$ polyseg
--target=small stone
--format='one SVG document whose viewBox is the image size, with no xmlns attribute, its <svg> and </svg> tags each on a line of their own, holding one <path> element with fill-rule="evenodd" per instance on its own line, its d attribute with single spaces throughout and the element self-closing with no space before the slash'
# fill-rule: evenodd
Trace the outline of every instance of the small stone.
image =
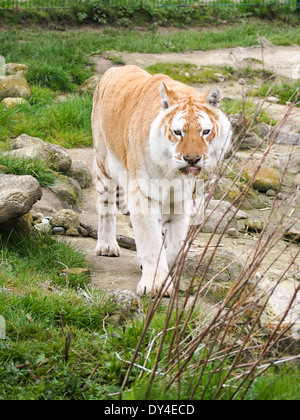
<svg viewBox="0 0 300 420">
<path fill-rule="evenodd" d="M 65 231 L 66 230 L 62 227 L 54 227 L 52 231 L 53 234 L 56 235 L 64 235 Z"/>
<path fill-rule="evenodd" d="M 239 220 L 248 219 L 249 216 L 248 215 L 245 211 L 241 210 L 239 210 L 236 215 L 235 218 L 235 219 Z"/>
<path fill-rule="evenodd" d="M 267 191 L 266 194 L 268 197 L 275 197 L 276 193 L 274 190 L 271 189 Z"/>
<path fill-rule="evenodd" d="M 42 221 L 42 223 L 47 224 L 51 223 L 50 222 L 48 218 L 43 218 Z"/>
<path fill-rule="evenodd" d="M 19 105 L 28 104 L 28 106 L 29 106 L 28 102 L 25 99 L 21 98 L 12 98 L 8 97 L 4 99 L 3 99 L 1 103 L 5 109 L 9 109 L 15 107 Z"/>
<path fill-rule="evenodd" d="M 130 319 L 134 319 L 143 318 L 144 314 L 143 305 L 141 300 L 136 294 L 131 291 L 122 289 L 117 289 L 109 293 L 110 299 L 116 304 L 116 308 L 110 315 L 108 319 L 110 323 L 119 325 L 125 322 Z"/>
<path fill-rule="evenodd" d="M 80 235 L 77 229 L 73 228 L 68 229 L 66 230 L 66 234 L 67 236 L 76 237 L 80 236 Z"/>
<path fill-rule="evenodd" d="M 277 198 L 280 200 L 285 200 L 286 198 L 286 196 L 282 193 L 278 193 Z"/>
<path fill-rule="evenodd" d="M 227 235 L 232 238 L 237 238 L 239 237 L 239 233 L 237 229 L 233 228 L 229 228 L 227 231 Z"/>
<path fill-rule="evenodd" d="M 77 229 L 80 225 L 80 221 L 77 213 L 72 210 L 68 209 L 64 209 L 56 213 L 56 214 L 51 220 L 51 225 L 54 227 L 62 227 L 67 230 L 73 228 L 77 230 Z"/>
<path fill-rule="evenodd" d="M 86 229 L 85 229 L 81 226 L 80 225 L 77 229 L 80 235 L 80 236 L 84 237 L 88 237 L 89 235 Z"/>
<path fill-rule="evenodd" d="M 277 103 L 281 100 L 279 98 L 272 96 L 271 96 L 267 98 L 267 101 L 270 103 Z"/>
</svg>

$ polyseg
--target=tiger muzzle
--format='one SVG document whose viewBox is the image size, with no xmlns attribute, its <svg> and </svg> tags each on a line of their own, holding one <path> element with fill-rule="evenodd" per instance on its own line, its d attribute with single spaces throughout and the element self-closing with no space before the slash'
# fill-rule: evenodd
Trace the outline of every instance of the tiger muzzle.
<svg viewBox="0 0 300 420">
<path fill-rule="evenodd" d="M 183 168 L 182 167 L 181 171 L 188 174 L 195 174 L 195 175 L 199 174 L 202 168 L 202 166 L 203 156 L 196 156 L 192 157 L 187 155 L 188 156 L 183 156 L 183 160 L 188 164 Z"/>
</svg>

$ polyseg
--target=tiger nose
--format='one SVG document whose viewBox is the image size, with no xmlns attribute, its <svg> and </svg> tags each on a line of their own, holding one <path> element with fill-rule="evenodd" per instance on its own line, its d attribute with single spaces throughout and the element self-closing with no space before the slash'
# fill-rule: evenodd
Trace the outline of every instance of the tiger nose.
<svg viewBox="0 0 300 420">
<path fill-rule="evenodd" d="M 188 156 L 183 156 L 183 158 L 188 164 L 192 166 L 197 164 L 198 163 L 202 160 L 203 156 L 199 156 L 191 157 L 187 155 Z"/>
</svg>

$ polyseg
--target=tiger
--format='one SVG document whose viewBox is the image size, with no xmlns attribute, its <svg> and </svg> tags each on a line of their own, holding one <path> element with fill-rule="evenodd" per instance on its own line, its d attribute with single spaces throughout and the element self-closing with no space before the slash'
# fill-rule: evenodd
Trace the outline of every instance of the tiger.
<svg viewBox="0 0 300 420">
<path fill-rule="evenodd" d="M 222 94 L 219 87 L 212 87 L 207 93 L 201 93 L 195 88 L 174 80 L 165 74 L 152 75 L 145 70 L 133 65 L 110 68 L 102 77 L 94 93 L 92 117 L 92 127 L 95 156 L 94 169 L 98 201 L 99 222 L 96 255 L 115 257 L 120 256 L 120 249 L 116 237 L 116 218 L 118 213 L 117 198 L 122 202 L 123 211 L 129 214 L 134 234 L 139 262 L 142 269 L 142 275 L 137 287 L 137 295 L 162 293 L 168 297 L 173 293 L 174 286 L 172 282 L 171 271 L 178 261 L 178 256 L 185 242 L 189 227 L 192 199 L 195 183 L 204 170 L 210 171 L 224 158 L 231 148 L 232 128 L 229 119 L 219 108 Z"/>
</svg>

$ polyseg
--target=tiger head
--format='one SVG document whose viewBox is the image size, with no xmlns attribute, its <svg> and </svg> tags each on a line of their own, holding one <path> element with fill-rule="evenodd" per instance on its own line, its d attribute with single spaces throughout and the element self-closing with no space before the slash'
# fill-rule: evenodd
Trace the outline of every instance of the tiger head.
<svg viewBox="0 0 300 420">
<path fill-rule="evenodd" d="M 217 165 L 219 161 L 223 159 L 226 154 L 230 149 L 231 145 L 232 131 L 230 122 L 222 111 L 218 108 L 221 98 L 221 90 L 217 87 L 212 88 L 206 95 L 192 94 L 190 90 L 178 93 L 168 87 L 163 82 L 160 87 L 160 92 L 162 108 L 156 119 L 152 125 L 150 133 L 150 142 L 152 145 L 152 157 L 156 160 L 158 159 L 168 172 L 170 171 L 180 173 L 191 176 L 199 175 L 203 169 L 208 169 Z"/>
</svg>

